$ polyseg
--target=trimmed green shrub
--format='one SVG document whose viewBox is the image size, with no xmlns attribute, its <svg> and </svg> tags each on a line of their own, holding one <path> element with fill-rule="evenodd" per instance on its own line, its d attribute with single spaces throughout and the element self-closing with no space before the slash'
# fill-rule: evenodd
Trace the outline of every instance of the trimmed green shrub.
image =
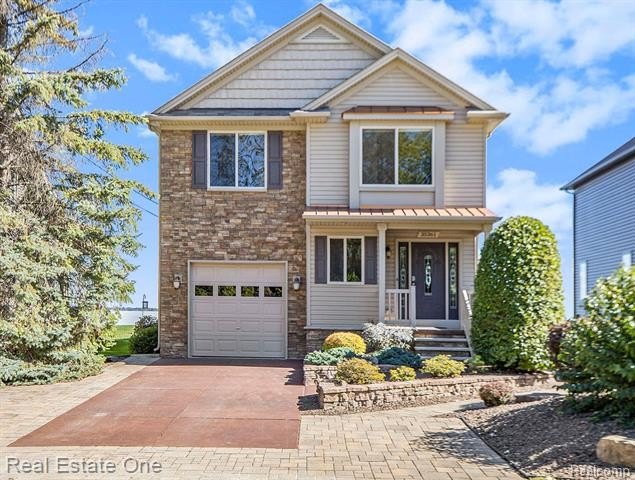
<svg viewBox="0 0 635 480">
<path fill-rule="evenodd" d="M 336 365 L 346 359 L 352 358 L 355 356 L 355 352 L 351 349 L 346 347 L 337 347 L 339 348 L 334 348 L 327 351 L 314 351 L 309 353 L 305 356 L 304 363 L 314 365 Z"/>
<path fill-rule="evenodd" d="M 499 367 L 533 371 L 544 370 L 552 367 L 546 344 L 549 326 L 562 321 L 564 317 L 563 293 L 559 254 L 555 237 L 548 227 L 538 220 L 530 217 L 520 216 L 510 218 L 497 227 L 485 241 L 475 281 L 473 317 L 471 336 L 473 347 L 486 363 Z"/>
<path fill-rule="evenodd" d="M 327 337 L 324 341 L 322 350 L 327 351 L 334 348 L 345 347 L 352 349 L 356 354 L 364 354 L 366 351 L 366 344 L 361 336 L 351 332 L 335 332 Z"/>
<path fill-rule="evenodd" d="M 375 356 L 379 364 L 385 364 L 402 366 L 406 366 L 414 368 L 420 368 L 421 366 L 422 360 L 420 356 L 402 348 L 392 347 L 375 353 Z"/>
<path fill-rule="evenodd" d="M 385 376 L 378 367 L 365 360 L 357 358 L 353 358 L 342 362 L 338 365 L 335 380 L 352 384 L 366 384 L 380 382 L 385 380 Z"/>
<path fill-rule="evenodd" d="M 513 394 L 513 390 L 512 386 L 504 382 L 492 382 L 484 385 L 479 389 L 479 395 L 487 407 L 491 407 L 511 403 L 514 397 Z"/>
<path fill-rule="evenodd" d="M 101 372 L 105 360 L 103 356 L 82 352 L 70 352 L 56 356 L 56 363 L 27 362 L 17 359 L 10 359 L 0 356 L 0 385 L 5 384 L 21 385 L 26 384 L 44 384 L 57 382 L 78 380 L 87 376 L 95 375 Z"/>
<path fill-rule="evenodd" d="M 563 388 L 568 392 L 567 406 L 578 411 L 596 411 L 598 416 L 611 416 L 620 417 L 629 422 L 635 422 L 635 266 L 628 271 L 620 269 L 610 277 L 599 281 L 586 300 L 585 307 L 588 317 L 571 321 L 571 326 L 564 336 L 559 357 L 561 364 L 558 374 L 558 379 L 564 382 Z"/>
<path fill-rule="evenodd" d="M 480 373 L 486 371 L 488 367 L 481 357 L 479 355 L 475 355 L 463 361 L 466 367 L 466 371 L 470 373 Z"/>
<path fill-rule="evenodd" d="M 465 364 L 462 362 L 454 360 L 448 355 L 438 355 L 424 361 L 421 371 L 436 377 L 446 378 L 459 376 L 465 371 Z"/>
<path fill-rule="evenodd" d="M 413 368 L 405 366 L 401 366 L 390 370 L 390 381 L 410 381 L 416 379 L 416 372 Z"/>
<path fill-rule="evenodd" d="M 413 329 L 409 327 L 388 326 L 382 323 L 372 324 L 374 323 L 366 323 L 363 327 L 362 336 L 366 343 L 368 350 L 373 351 L 383 350 L 392 347 L 397 347 L 410 350 L 413 350 L 414 344 Z"/>
<path fill-rule="evenodd" d="M 146 354 L 153 353 L 158 343 L 158 325 L 155 317 L 146 315 L 141 317 L 136 323 L 132 334 L 130 338 L 130 352 L 136 354 Z"/>
</svg>

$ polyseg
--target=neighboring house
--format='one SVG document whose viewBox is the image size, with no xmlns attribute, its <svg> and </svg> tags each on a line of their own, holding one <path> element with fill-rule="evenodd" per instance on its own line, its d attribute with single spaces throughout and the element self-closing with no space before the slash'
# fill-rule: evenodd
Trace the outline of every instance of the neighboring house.
<svg viewBox="0 0 635 480">
<path fill-rule="evenodd" d="M 506 115 L 399 49 L 394 49 L 320 4 L 166 103 L 149 116 L 150 127 L 160 138 L 160 343 L 163 356 L 301 357 L 334 330 L 360 329 L 365 322 L 385 321 L 405 325 L 468 328 L 469 314 L 461 292 L 473 290 L 478 234 L 489 231 L 497 216 L 485 208 L 486 139 Z"/>
<path fill-rule="evenodd" d="M 621 266 L 631 267 L 635 251 L 635 137 L 561 188 L 573 193 L 574 203 L 574 315 L 584 315 L 584 300 L 599 278 L 609 276 Z"/>
</svg>

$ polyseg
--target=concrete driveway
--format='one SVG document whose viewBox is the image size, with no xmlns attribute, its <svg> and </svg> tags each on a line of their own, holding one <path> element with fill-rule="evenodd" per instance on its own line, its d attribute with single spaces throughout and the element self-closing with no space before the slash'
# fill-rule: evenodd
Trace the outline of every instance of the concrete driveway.
<svg viewBox="0 0 635 480">
<path fill-rule="evenodd" d="M 170 360 L 162 359 L 137 372 L 14 442 L 10 446 L 126 446 L 273 448 L 297 448 L 300 427 L 299 398 L 306 392 L 302 382 L 301 362 L 292 361 Z"/>
</svg>

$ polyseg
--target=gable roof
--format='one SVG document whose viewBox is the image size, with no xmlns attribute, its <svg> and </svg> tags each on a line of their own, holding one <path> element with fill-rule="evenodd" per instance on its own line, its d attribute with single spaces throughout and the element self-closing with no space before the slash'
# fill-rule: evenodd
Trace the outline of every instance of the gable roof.
<svg viewBox="0 0 635 480">
<path fill-rule="evenodd" d="M 367 45 L 379 53 L 384 54 L 391 51 L 391 47 L 364 30 L 345 19 L 324 5 L 320 3 L 299 17 L 270 35 L 209 75 L 185 90 L 155 110 L 153 114 L 164 114 L 186 102 L 203 90 L 207 89 L 236 72 L 243 66 L 251 62 L 280 43 L 288 42 L 292 34 L 297 32 L 309 24 L 321 18 L 331 21 L 356 39 Z"/>
<path fill-rule="evenodd" d="M 624 144 L 612 152 L 600 161 L 588 169 L 571 181 L 562 187 L 561 190 L 574 190 L 593 179 L 601 175 L 609 170 L 630 159 L 635 158 L 635 136 Z"/>
<path fill-rule="evenodd" d="M 385 55 L 367 67 L 309 103 L 302 108 L 305 110 L 312 110 L 321 107 L 330 101 L 344 94 L 362 81 L 378 71 L 394 62 L 403 62 L 425 77 L 431 80 L 432 84 L 443 93 L 443 91 L 448 92 L 463 100 L 469 105 L 482 110 L 495 110 L 495 108 L 469 92 L 434 70 L 423 63 L 415 57 L 399 48 L 395 48 L 389 53 Z"/>
</svg>

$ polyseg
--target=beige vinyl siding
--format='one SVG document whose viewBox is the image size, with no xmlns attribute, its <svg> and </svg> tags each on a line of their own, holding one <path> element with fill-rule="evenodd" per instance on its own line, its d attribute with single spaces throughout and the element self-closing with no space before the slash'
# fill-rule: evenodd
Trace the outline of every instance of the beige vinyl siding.
<svg viewBox="0 0 635 480">
<path fill-rule="evenodd" d="M 483 206 L 485 198 L 485 146 L 486 136 L 482 124 L 467 124 L 461 118 L 449 123 L 446 127 L 445 189 L 445 206 Z"/>
<path fill-rule="evenodd" d="M 348 227 L 348 229 L 335 229 L 325 230 L 317 229 L 316 233 L 312 227 L 310 242 L 310 279 L 309 283 L 310 293 L 309 313 L 310 317 L 310 327 L 316 327 L 346 329 L 361 329 L 363 323 L 377 320 L 378 314 L 378 285 L 315 284 L 314 266 L 315 250 L 315 235 L 349 235 L 354 236 L 377 235 L 376 229 L 361 230 L 354 227 Z"/>
<path fill-rule="evenodd" d="M 186 106 L 198 108 L 300 108 L 367 66 L 377 58 L 351 42 L 329 43 L 317 40 L 313 42 L 297 40 L 307 32 L 303 32 L 296 40 L 275 52 L 225 85 L 214 91 L 206 92 L 191 102 Z"/>
<path fill-rule="evenodd" d="M 326 124 L 312 125 L 309 142 L 310 161 L 309 172 L 309 204 L 319 206 L 349 206 L 349 122 L 342 122 L 341 113 L 355 106 L 362 105 L 437 106 L 453 110 L 462 109 L 459 105 L 422 82 L 420 77 L 406 66 L 391 66 L 377 73 L 364 81 L 360 90 L 342 99 L 335 99 L 330 106 L 331 115 Z M 369 206 L 377 206 L 378 202 L 386 200 L 386 205 L 419 206 L 434 205 L 434 196 L 433 192 L 412 193 L 392 192 L 384 198 L 380 194 L 364 192 L 361 200 Z M 410 125 L 416 122 L 404 122 Z"/>
</svg>

